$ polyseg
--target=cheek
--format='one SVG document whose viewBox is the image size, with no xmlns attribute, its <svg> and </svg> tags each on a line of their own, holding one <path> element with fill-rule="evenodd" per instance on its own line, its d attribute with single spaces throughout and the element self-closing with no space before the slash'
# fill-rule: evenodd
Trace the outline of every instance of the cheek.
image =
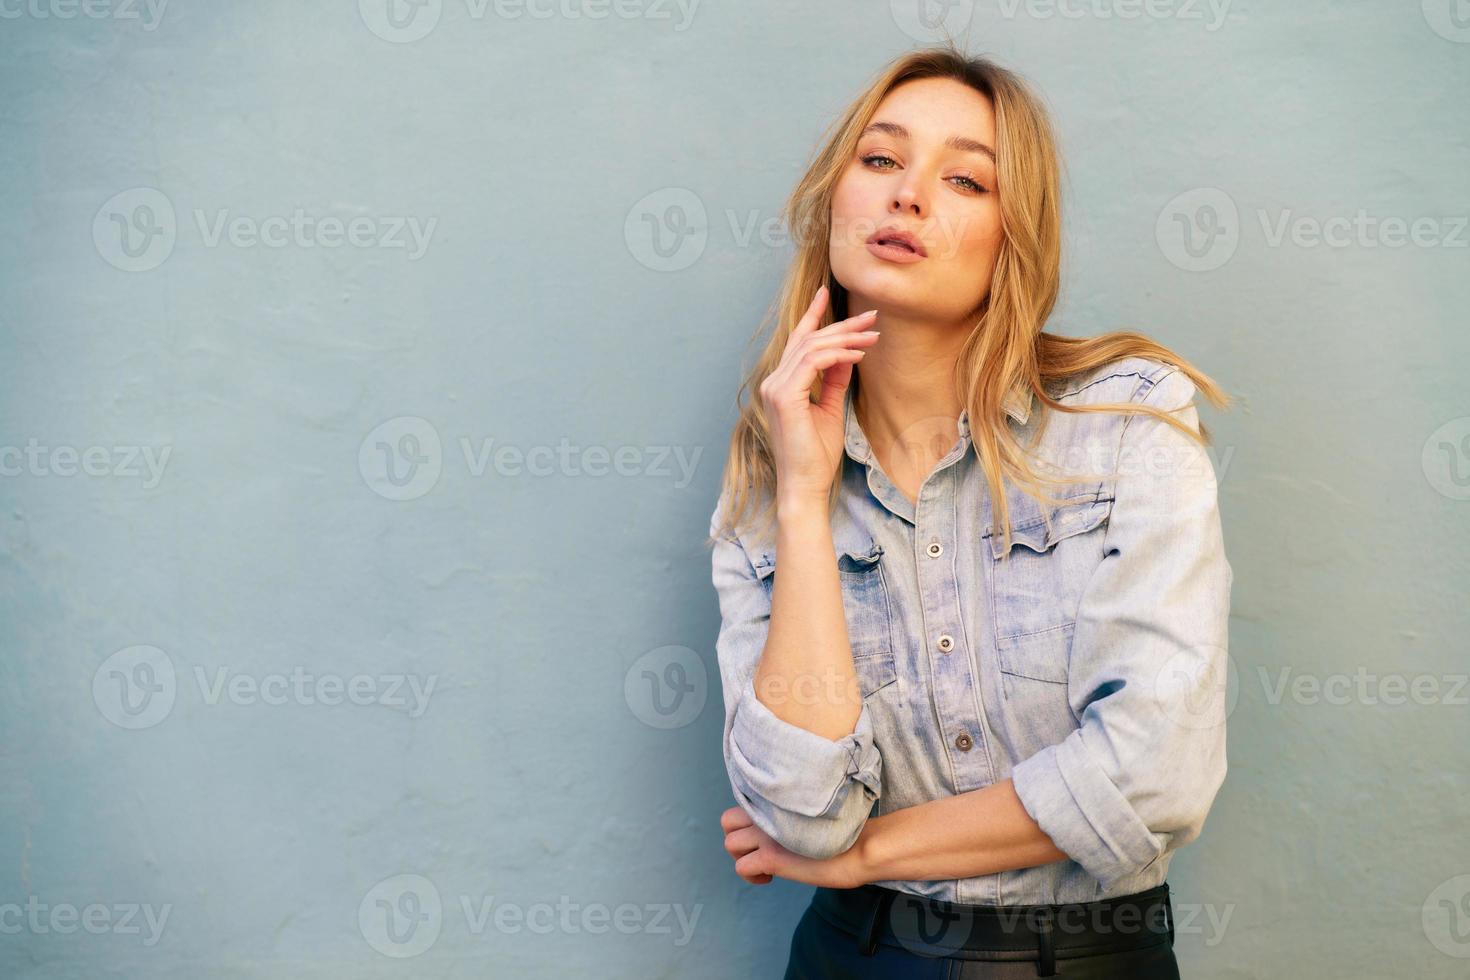
<svg viewBox="0 0 1470 980">
<path fill-rule="evenodd" d="M 983 265 L 988 267 L 994 260 L 1002 239 L 1002 232 L 998 208 L 986 207 L 955 217 L 949 222 L 941 221 L 941 227 L 947 228 L 942 245 L 945 250 L 945 258 L 971 265 Z"/>
<path fill-rule="evenodd" d="M 831 205 L 831 245 L 835 248 L 854 245 L 862 247 L 867 237 L 877 226 L 872 220 L 864 217 L 871 209 L 865 202 L 859 182 L 844 179 L 834 190 Z"/>
</svg>

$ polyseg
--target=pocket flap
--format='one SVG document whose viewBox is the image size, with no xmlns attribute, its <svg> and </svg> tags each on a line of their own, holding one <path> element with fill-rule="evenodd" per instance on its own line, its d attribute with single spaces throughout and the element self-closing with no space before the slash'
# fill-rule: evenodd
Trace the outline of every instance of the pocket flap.
<svg viewBox="0 0 1470 980">
<path fill-rule="evenodd" d="M 1022 545 L 1037 553 L 1044 553 L 1062 539 L 1094 529 L 1108 517 L 1114 499 L 1112 494 L 1099 490 L 1080 497 L 1069 498 L 1050 512 L 1050 527 L 1045 523 L 1035 502 L 1028 497 L 1030 507 L 1017 507 L 1014 500 L 1008 502 L 1016 519 L 1011 528 L 1011 546 Z M 985 536 L 989 538 L 993 557 L 999 560 L 1006 551 L 1004 534 L 987 525 Z"/>
<path fill-rule="evenodd" d="M 861 574 L 872 570 L 877 567 L 884 550 L 871 536 L 866 536 L 861 542 L 857 541 L 835 544 L 835 555 L 839 571 Z M 765 580 L 775 571 L 775 557 L 771 551 L 763 551 L 754 563 L 754 567 L 758 580 Z"/>
</svg>

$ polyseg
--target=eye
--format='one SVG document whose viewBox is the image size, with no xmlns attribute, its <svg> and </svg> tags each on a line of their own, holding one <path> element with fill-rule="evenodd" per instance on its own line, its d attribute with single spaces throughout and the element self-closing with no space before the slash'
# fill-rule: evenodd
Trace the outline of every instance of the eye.
<svg viewBox="0 0 1470 980">
<path fill-rule="evenodd" d="M 861 161 L 870 167 L 880 170 L 892 169 L 888 166 L 879 166 L 879 162 L 896 166 L 896 162 L 892 158 L 880 153 L 875 153 L 862 156 Z M 952 179 L 967 185 L 967 193 L 986 193 L 987 189 L 968 176 L 959 175 Z"/>
</svg>

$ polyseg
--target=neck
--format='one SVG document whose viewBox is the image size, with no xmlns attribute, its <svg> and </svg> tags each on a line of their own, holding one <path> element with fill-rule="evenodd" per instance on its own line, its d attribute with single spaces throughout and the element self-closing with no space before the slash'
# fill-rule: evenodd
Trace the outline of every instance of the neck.
<svg viewBox="0 0 1470 980">
<path fill-rule="evenodd" d="M 962 408 L 954 377 L 955 363 L 968 331 L 965 327 L 888 315 L 880 310 L 875 328 L 882 331 L 881 341 L 867 353 L 855 371 L 856 385 L 853 402 L 857 419 L 871 447 L 890 472 L 907 465 L 923 474 L 953 447 L 958 437 L 957 421 Z"/>
</svg>

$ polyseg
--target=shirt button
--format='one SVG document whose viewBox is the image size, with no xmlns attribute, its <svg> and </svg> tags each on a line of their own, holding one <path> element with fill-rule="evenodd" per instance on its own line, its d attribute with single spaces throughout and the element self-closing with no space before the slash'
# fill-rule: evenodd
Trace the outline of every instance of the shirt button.
<svg viewBox="0 0 1470 980">
<path fill-rule="evenodd" d="M 927 548 L 927 554 L 932 558 L 936 558 L 940 556 L 943 550 L 942 545 L 938 542 L 931 542 Z"/>
<path fill-rule="evenodd" d="M 944 653 L 948 653 L 954 648 L 954 640 L 949 634 L 943 634 L 938 639 L 938 649 Z"/>
<path fill-rule="evenodd" d="M 971 736 L 967 732 L 962 732 L 955 738 L 955 743 L 956 747 L 963 751 L 969 751 L 973 744 Z"/>
</svg>

